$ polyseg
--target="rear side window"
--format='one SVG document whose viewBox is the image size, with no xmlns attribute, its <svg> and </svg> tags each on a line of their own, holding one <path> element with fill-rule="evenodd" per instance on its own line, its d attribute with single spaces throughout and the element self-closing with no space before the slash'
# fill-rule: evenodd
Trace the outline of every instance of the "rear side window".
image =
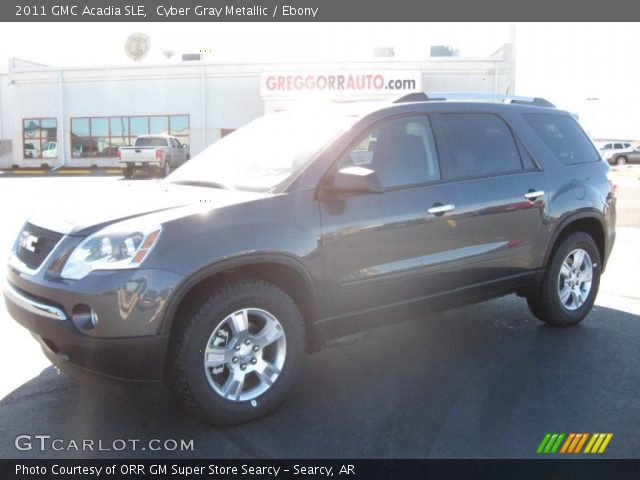
<svg viewBox="0 0 640 480">
<path fill-rule="evenodd" d="M 565 115 L 549 114 L 539 114 L 527 113 L 523 115 L 525 119 L 549 149 L 559 161 L 565 164 L 574 164 L 600 161 L 600 156 L 585 133 L 580 127 L 574 118 Z"/>
<path fill-rule="evenodd" d="M 162 137 L 141 137 L 136 140 L 135 145 L 137 147 L 163 147 L 167 146 L 167 141 Z"/>
<path fill-rule="evenodd" d="M 482 113 L 445 113 L 434 116 L 434 127 L 438 144 L 445 153 L 445 158 L 442 162 L 443 176 L 448 179 L 495 175 L 510 172 L 521 171 L 523 167 L 518 148 L 508 125 L 498 115 Z"/>
</svg>

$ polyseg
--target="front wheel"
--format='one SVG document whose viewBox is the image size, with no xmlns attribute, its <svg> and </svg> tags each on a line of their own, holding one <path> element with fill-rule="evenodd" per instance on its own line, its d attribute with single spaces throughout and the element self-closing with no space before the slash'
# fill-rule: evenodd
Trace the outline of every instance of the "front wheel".
<svg viewBox="0 0 640 480">
<path fill-rule="evenodd" d="M 212 423 L 227 424 L 243 422 L 262 416 L 276 407 L 284 400 L 295 383 L 303 365 L 305 353 L 305 338 L 303 320 L 298 307 L 286 293 L 274 285 L 258 280 L 247 280 L 227 285 L 200 298 L 194 313 L 185 318 L 175 320 L 180 322 L 172 336 L 170 351 L 168 377 L 172 389 L 187 407 Z"/>
<path fill-rule="evenodd" d="M 584 232 L 574 232 L 566 237 L 555 250 L 548 265 L 538 296 L 527 300 L 532 313 L 540 320 L 555 326 L 570 326 L 575 325 L 582 321 L 590 311 L 594 303 L 599 287 L 601 269 L 600 256 L 598 249 L 592 237 Z"/>
<path fill-rule="evenodd" d="M 619 166 L 623 166 L 625 165 L 627 161 L 626 157 L 622 156 L 621 156 L 617 158 L 615 163 Z"/>
</svg>

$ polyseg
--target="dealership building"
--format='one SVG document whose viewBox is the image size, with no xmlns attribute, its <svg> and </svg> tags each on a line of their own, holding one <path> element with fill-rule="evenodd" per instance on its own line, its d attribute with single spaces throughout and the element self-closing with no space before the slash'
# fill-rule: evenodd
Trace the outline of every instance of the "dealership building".
<svg viewBox="0 0 640 480">
<path fill-rule="evenodd" d="M 298 63 L 246 63 L 205 60 L 169 62 L 155 65 L 139 63 L 123 66 L 88 67 L 55 67 L 12 58 L 8 64 L 0 67 L 0 168 L 115 166 L 118 147 L 129 145 L 141 134 L 171 134 L 189 146 L 193 156 L 220 138 L 263 114 L 286 109 L 302 99 L 319 97 L 325 100 L 345 101 L 390 98 L 412 91 L 457 91 L 497 93 L 515 92 L 515 59 L 512 44 L 505 44 L 492 55 L 480 58 L 450 57 L 430 57 L 417 61 L 407 61 L 392 57 L 373 57 L 359 61 Z"/>
</svg>

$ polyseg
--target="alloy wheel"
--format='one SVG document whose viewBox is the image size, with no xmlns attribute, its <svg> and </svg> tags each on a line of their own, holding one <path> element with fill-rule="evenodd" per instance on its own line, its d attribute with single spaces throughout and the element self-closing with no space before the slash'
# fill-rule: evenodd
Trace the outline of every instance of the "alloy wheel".
<svg viewBox="0 0 640 480">
<path fill-rule="evenodd" d="M 229 401 L 251 401 L 264 394 L 277 380 L 284 365 L 286 354 L 286 337 L 282 326 L 275 316 L 265 310 L 256 308 L 246 308 L 234 312 L 221 321 L 215 329 L 207 342 L 204 354 L 204 369 L 209 384 L 215 393 Z"/>
<path fill-rule="evenodd" d="M 581 307 L 587 299 L 591 290 L 593 275 L 593 265 L 590 256 L 585 250 L 579 248 L 570 252 L 561 266 L 558 281 L 558 292 L 562 305 L 567 309 L 572 311 Z"/>
</svg>

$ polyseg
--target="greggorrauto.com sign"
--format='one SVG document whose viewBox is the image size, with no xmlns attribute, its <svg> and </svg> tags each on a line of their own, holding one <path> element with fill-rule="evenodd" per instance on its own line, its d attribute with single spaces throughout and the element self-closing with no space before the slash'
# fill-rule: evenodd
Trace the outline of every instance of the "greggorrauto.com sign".
<svg viewBox="0 0 640 480">
<path fill-rule="evenodd" d="M 309 95 L 347 96 L 352 95 L 394 95 L 422 90 L 422 77 L 420 71 L 389 70 L 368 70 L 364 71 L 338 70 L 336 71 L 313 71 L 263 72 L 260 77 L 260 92 L 263 97 L 287 97 Z"/>
</svg>

